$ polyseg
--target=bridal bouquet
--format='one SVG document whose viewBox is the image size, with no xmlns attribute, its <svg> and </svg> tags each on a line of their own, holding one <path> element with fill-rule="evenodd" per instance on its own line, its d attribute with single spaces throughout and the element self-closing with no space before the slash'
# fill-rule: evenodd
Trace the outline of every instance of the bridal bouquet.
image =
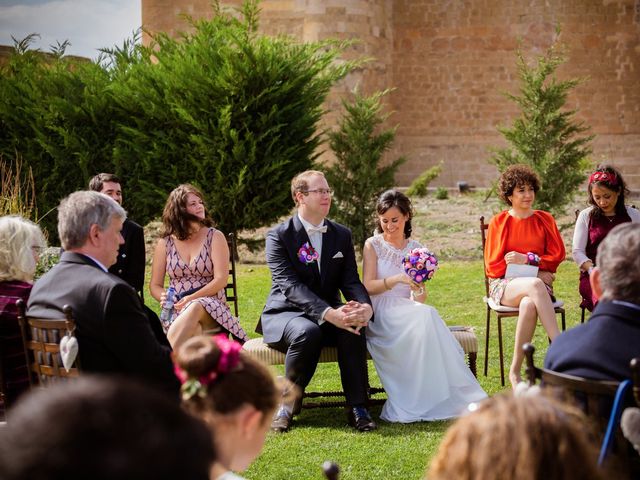
<svg viewBox="0 0 640 480">
<path fill-rule="evenodd" d="M 422 247 L 413 249 L 406 254 L 402 262 L 405 273 L 415 282 L 419 284 L 423 283 L 432 278 L 438 268 L 438 262 L 436 256 L 426 248 Z"/>
</svg>

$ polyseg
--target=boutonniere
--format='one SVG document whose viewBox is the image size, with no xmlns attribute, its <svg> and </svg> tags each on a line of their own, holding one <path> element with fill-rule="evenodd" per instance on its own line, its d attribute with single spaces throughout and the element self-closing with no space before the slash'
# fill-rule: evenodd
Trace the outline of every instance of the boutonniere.
<svg viewBox="0 0 640 480">
<path fill-rule="evenodd" d="M 319 257 L 319 255 L 315 249 L 311 246 L 310 242 L 305 242 L 300 248 L 297 253 L 299 260 L 303 263 L 307 265 L 317 261 Z"/>
</svg>

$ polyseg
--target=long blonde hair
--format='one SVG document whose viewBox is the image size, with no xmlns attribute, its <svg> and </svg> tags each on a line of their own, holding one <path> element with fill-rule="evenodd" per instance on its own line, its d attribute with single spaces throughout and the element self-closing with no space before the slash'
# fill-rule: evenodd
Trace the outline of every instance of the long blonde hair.
<svg viewBox="0 0 640 480">
<path fill-rule="evenodd" d="M 43 233 L 35 223 L 16 215 L 0 217 L 0 281 L 7 281 L 18 280 L 28 282 L 32 282 L 36 268 L 36 261 L 33 254 L 33 248 L 42 249 L 47 245 Z"/>
</svg>

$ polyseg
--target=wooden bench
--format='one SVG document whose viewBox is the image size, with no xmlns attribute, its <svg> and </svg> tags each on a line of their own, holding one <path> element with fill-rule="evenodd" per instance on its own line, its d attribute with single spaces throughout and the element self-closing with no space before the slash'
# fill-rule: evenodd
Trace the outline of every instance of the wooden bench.
<svg viewBox="0 0 640 480">
<path fill-rule="evenodd" d="M 471 372 L 477 377 L 476 367 L 478 347 L 478 342 L 473 327 L 453 326 L 449 328 L 464 350 Z M 254 338 L 244 344 L 242 348 L 255 358 L 268 365 L 283 365 L 285 360 L 285 354 L 277 350 L 271 348 L 263 342 L 262 338 Z M 302 408 L 332 407 L 345 406 L 345 401 L 328 401 L 316 402 L 306 400 L 321 397 L 344 397 L 344 393 L 340 391 L 331 391 L 327 392 L 304 392 Z M 337 362 L 337 349 L 333 347 L 324 347 L 321 352 L 319 363 Z M 381 404 L 386 400 L 379 398 L 373 398 L 373 395 L 384 392 L 382 388 L 369 386 L 368 395 L 370 404 Z M 371 359 L 368 353 L 366 358 Z"/>
</svg>

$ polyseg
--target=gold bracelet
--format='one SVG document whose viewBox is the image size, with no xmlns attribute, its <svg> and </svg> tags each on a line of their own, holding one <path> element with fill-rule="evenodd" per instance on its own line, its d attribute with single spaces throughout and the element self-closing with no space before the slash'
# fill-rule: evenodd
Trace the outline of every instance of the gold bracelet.
<svg viewBox="0 0 640 480">
<path fill-rule="evenodd" d="M 390 290 L 390 289 L 387 284 L 386 280 L 386 276 L 384 279 L 383 277 L 383 283 L 386 290 Z"/>
</svg>

